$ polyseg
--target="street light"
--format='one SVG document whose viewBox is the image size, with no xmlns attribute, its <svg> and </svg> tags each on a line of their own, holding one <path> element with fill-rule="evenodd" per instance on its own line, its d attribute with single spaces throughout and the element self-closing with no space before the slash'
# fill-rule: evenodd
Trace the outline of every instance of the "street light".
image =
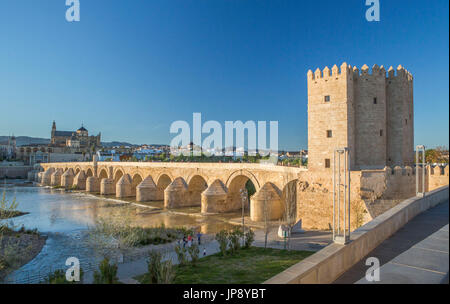
<svg viewBox="0 0 450 304">
<path fill-rule="evenodd" d="M 245 204 L 248 198 L 248 193 L 247 189 L 244 188 L 240 190 L 241 199 L 242 207 L 242 221 L 243 235 L 243 239 L 245 245 L 245 219 L 244 215 L 245 211 Z"/>
<path fill-rule="evenodd" d="M 334 150 L 333 177 L 333 241 L 340 244 L 347 244 L 350 240 L 350 151 L 346 146 L 345 148 L 339 148 Z M 341 235 L 341 215 L 340 211 L 341 203 L 341 187 L 343 187 L 343 232 Z M 344 179 L 344 183 L 341 185 L 341 171 L 343 171 Z M 343 170 L 341 170 L 341 158 L 343 158 Z M 337 197 L 337 207 L 336 204 L 336 195 Z M 335 222 L 337 217 L 337 223 Z M 337 180 L 336 177 L 336 172 L 337 174 Z"/>
</svg>

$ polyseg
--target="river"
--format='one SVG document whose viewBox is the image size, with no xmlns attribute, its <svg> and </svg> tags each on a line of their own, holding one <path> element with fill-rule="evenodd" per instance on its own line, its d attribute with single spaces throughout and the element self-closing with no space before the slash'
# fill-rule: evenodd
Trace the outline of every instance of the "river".
<svg viewBox="0 0 450 304">
<path fill-rule="evenodd" d="M 167 227 L 184 227 L 195 228 L 204 233 L 214 233 L 222 229 L 229 229 L 233 227 L 227 220 L 239 217 L 239 213 L 205 216 L 200 216 L 200 207 L 185 208 L 169 211 L 163 209 L 163 202 L 139 203 L 131 200 L 125 201 L 92 195 L 81 192 L 69 192 L 59 189 L 54 189 L 23 184 L 21 180 L 14 180 L 0 185 L 0 192 L 5 191 L 7 200 L 17 199 L 18 205 L 18 210 L 29 214 L 7 220 L 16 227 L 23 226 L 28 229 L 37 229 L 48 238 L 42 250 L 34 259 L 9 275 L 5 281 L 11 283 L 38 283 L 46 274 L 57 269 L 66 269 L 65 263 L 67 258 L 76 257 L 80 260 L 82 268 L 88 270 L 96 265 L 101 258 L 96 247 L 89 238 L 89 227 L 93 227 L 98 219 L 125 217 L 134 225 L 145 227 L 159 226 L 163 224 Z"/>
</svg>

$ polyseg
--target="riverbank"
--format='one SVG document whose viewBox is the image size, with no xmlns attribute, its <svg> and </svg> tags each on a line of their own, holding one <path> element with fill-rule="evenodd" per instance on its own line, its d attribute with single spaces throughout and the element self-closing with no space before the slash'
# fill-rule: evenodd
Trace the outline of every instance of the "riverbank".
<svg viewBox="0 0 450 304">
<path fill-rule="evenodd" d="M 46 241 L 46 237 L 41 235 L 36 230 L 28 230 L 22 229 L 18 231 L 13 231 L 9 230 L 4 232 L 2 236 L 0 236 L 0 283 L 10 273 L 18 269 L 35 258 L 41 251 Z"/>
<path fill-rule="evenodd" d="M 8 211 L 6 212 L 0 211 L 0 220 L 9 219 L 21 216 L 28 214 L 29 214 L 29 212 L 13 211 Z"/>
</svg>

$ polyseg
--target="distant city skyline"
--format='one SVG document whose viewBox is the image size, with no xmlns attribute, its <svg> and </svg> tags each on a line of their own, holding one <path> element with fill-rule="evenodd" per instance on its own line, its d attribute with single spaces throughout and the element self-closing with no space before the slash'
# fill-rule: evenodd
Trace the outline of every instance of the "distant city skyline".
<svg viewBox="0 0 450 304">
<path fill-rule="evenodd" d="M 193 112 L 202 112 L 205 120 L 279 121 L 279 150 L 294 150 L 307 149 L 307 71 L 347 63 L 360 68 L 364 65 L 404 66 L 414 75 L 415 144 L 423 144 L 428 147 L 449 146 L 449 87 L 448 1 L 438 0 L 425 3 L 418 0 L 381 1 L 381 22 L 367 22 L 365 18 L 366 5 L 364 0 L 303 2 L 299 1 L 202 1 L 186 0 L 129 2 L 125 1 L 81 1 L 81 22 L 68 23 L 65 19 L 65 1 L 5 0 L 0 5 L 0 136 L 11 135 L 50 138 L 51 124 L 55 120 L 59 130 L 74 130 L 84 124 L 91 134 L 102 133 L 102 142 L 118 141 L 136 144 L 169 144 L 174 135 L 169 134 L 170 124 L 177 120 L 191 121 Z"/>
</svg>

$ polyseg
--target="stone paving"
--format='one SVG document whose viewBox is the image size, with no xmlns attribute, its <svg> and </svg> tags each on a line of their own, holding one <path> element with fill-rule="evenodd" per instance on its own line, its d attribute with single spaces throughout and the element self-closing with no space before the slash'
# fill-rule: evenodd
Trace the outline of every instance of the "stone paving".
<svg viewBox="0 0 450 304">
<path fill-rule="evenodd" d="M 447 201 L 419 215 L 412 220 L 391 237 L 385 241 L 334 282 L 338 284 L 347 284 L 351 283 L 362 284 L 371 284 L 375 283 L 382 284 L 449 284 L 449 202 Z M 376 282 L 370 282 L 365 279 L 365 273 L 370 266 L 366 266 L 365 262 L 368 257 L 377 257 L 380 261 L 380 281 Z"/>
</svg>

